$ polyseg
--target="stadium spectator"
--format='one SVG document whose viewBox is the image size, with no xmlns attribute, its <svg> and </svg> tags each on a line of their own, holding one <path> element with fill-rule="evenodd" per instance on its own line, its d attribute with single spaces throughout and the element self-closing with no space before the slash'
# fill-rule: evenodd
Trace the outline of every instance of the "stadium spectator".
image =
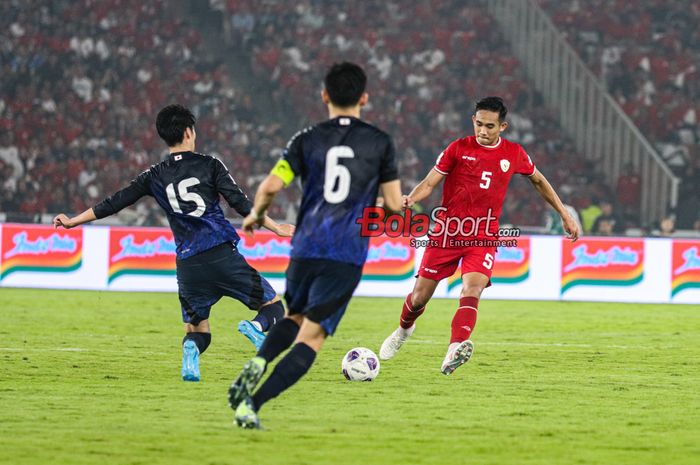
<svg viewBox="0 0 700 465">
<path fill-rule="evenodd" d="M 19 152 L 17 147 L 14 143 L 14 138 L 12 133 L 4 133 L 0 140 L 0 159 L 10 170 L 5 171 L 9 177 L 3 177 L 3 179 L 10 180 L 15 184 L 22 176 L 24 172 L 24 167 L 19 157 Z"/>
<path fill-rule="evenodd" d="M 623 172 L 618 179 L 616 189 L 618 206 L 619 205 L 624 208 L 637 209 L 640 203 L 641 195 L 641 178 L 631 162 L 625 165 Z"/>
<path fill-rule="evenodd" d="M 610 201 L 605 200 L 600 203 L 600 213 L 595 220 L 590 231 L 594 234 L 605 235 L 612 235 L 614 232 L 618 234 L 624 232 L 623 228 L 623 223 L 615 213 L 613 205 Z"/>
<path fill-rule="evenodd" d="M 667 215 L 659 221 L 658 227 L 652 231 L 652 235 L 662 237 L 670 237 L 674 236 L 675 230 L 675 219 L 674 215 Z"/>
<path fill-rule="evenodd" d="M 580 209 L 580 215 L 583 228 L 584 232 L 588 233 L 591 232 L 598 217 L 602 214 L 602 210 L 598 204 L 599 202 L 594 199 L 584 208 Z"/>
</svg>

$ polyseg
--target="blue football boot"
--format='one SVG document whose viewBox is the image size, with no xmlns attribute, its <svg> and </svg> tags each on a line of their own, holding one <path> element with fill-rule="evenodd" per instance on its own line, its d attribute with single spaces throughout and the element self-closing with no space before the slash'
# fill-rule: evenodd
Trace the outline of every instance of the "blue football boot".
<svg viewBox="0 0 700 465">
<path fill-rule="evenodd" d="M 253 325 L 251 321 L 246 320 L 242 320 L 238 325 L 238 331 L 248 339 L 255 347 L 257 352 L 260 348 L 264 341 L 266 336 L 263 332 L 259 330 Z"/>
<path fill-rule="evenodd" d="M 181 375 L 184 381 L 192 381 L 196 382 L 200 380 L 199 359 L 199 350 L 196 344 L 193 340 L 186 340 L 183 345 L 183 355 Z"/>
</svg>

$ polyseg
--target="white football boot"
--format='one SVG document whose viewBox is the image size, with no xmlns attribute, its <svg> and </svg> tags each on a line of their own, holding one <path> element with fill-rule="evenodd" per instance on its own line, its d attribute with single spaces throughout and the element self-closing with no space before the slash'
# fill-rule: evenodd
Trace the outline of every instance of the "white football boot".
<svg viewBox="0 0 700 465">
<path fill-rule="evenodd" d="M 412 335 L 415 330 L 416 325 L 414 323 L 408 330 L 401 327 L 397 328 L 394 332 L 384 340 L 379 352 L 379 358 L 382 360 L 388 360 L 394 357 L 406 340 Z"/>
<path fill-rule="evenodd" d="M 469 339 L 460 343 L 451 343 L 441 367 L 441 372 L 446 375 L 448 375 L 455 371 L 458 367 L 469 361 L 472 355 L 474 349 L 474 345 Z"/>
</svg>

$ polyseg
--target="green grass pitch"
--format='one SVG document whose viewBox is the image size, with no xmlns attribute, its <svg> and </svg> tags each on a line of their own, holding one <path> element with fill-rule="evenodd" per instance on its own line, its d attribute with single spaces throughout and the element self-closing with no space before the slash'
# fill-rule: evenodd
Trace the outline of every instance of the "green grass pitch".
<svg viewBox="0 0 700 465">
<path fill-rule="evenodd" d="M 483 301 L 474 339 L 476 348 L 472 360 L 448 378 L 438 372 L 449 337 L 449 323 L 457 303 L 453 300 L 435 300 L 430 304 L 414 336 L 395 359 L 382 364 L 380 376 L 372 383 L 345 382 L 340 372 L 341 357 L 350 348 L 364 345 L 375 350 L 396 325 L 402 299 L 354 298 L 336 336 L 330 339 L 307 377 L 260 412 L 265 431 L 247 431 L 234 428 L 225 393 L 230 382 L 254 350 L 234 329 L 237 321 L 252 314 L 232 299 L 219 302 L 212 312 L 213 343 L 202 359 L 202 383 L 184 383 L 179 378 L 182 330 L 176 294 L 123 293 L 0 289 L 0 303 L 4 317 L 0 332 L 0 464 L 38 464 L 276 464 L 700 464 L 700 308 L 691 306 L 505 301 Z"/>
</svg>

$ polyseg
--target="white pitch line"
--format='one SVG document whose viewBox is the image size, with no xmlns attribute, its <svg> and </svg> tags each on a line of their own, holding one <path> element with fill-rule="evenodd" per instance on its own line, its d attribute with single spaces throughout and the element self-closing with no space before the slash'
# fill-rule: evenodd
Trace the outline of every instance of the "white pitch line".
<svg viewBox="0 0 700 465">
<path fill-rule="evenodd" d="M 32 348 L 4 347 L 0 347 L 0 351 L 15 352 L 25 352 L 29 351 L 40 352 L 82 352 L 89 351 L 88 349 L 76 348 Z"/>
<path fill-rule="evenodd" d="M 649 346 L 608 345 L 580 344 L 581 343 L 539 343 L 517 342 L 481 342 L 477 341 L 476 344 L 480 346 L 528 347 L 550 347 L 573 348 L 598 349 L 646 350 Z M 122 354 L 122 351 L 99 349 L 71 348 L 30 348 L 8 347 L 0 347 L 0 352 L 87 352 L 113 354 Z M 424 339 L 411 338 L 408 342 L 409 344 L 448 345 L 445 341 L 439 341 Z M 141 351 L 141 354 L 161 356 L 168 356 L 173 354 L 167 352 Z M 656 346 L 657 349 L 674 349 L 680 346 L 667 345 L 669 346 Z M 212 354 L 207 357 L 212 358 L 216 356 Z"/>
<path fill-rule="evenodd" d="M 108 349 L 96 349 L 74 348 L 50 348 L 30 347 L 26 348 L 12 347 L 0 347 L 0 352 L 10 352 L 17 353 L 21 352 L 25 353 L 36 352 L 48 353 L 53 352 L 95 353 L 104 354 L 117 354 L 124 355 L 123 351 L 112 350 Z M 141 350 L 137 348 L 133 348 L 132 350 L 142 355 L 169 357 L 175 354 L 180 357 L 180 350 L 171 352 L 155 351 L 149 351 Z M 207 353 L 207 358 L 219 358 L 226 359 L 225 354 L 211 354 Z"/>
<path fill-rule="evenodd" d="M 633 350 L 648 349 L 648 346 L 609 345 L 580 344 L 578 343 L 539 343 L 517 342 L 478 342 L 477 340 L 476 345 L 509 346 L 538 347 L 553 347 L 576 348 L 616 349 Z M 416 343 L 434 345 L 449 345 L 444 342 L 424 339 L 412 339 L 407 342 L 410 344 Z M 676 348 L 679 346 L 657 346 L 657 348 L 664 349 L 669 349 Z"/>
</svg>

